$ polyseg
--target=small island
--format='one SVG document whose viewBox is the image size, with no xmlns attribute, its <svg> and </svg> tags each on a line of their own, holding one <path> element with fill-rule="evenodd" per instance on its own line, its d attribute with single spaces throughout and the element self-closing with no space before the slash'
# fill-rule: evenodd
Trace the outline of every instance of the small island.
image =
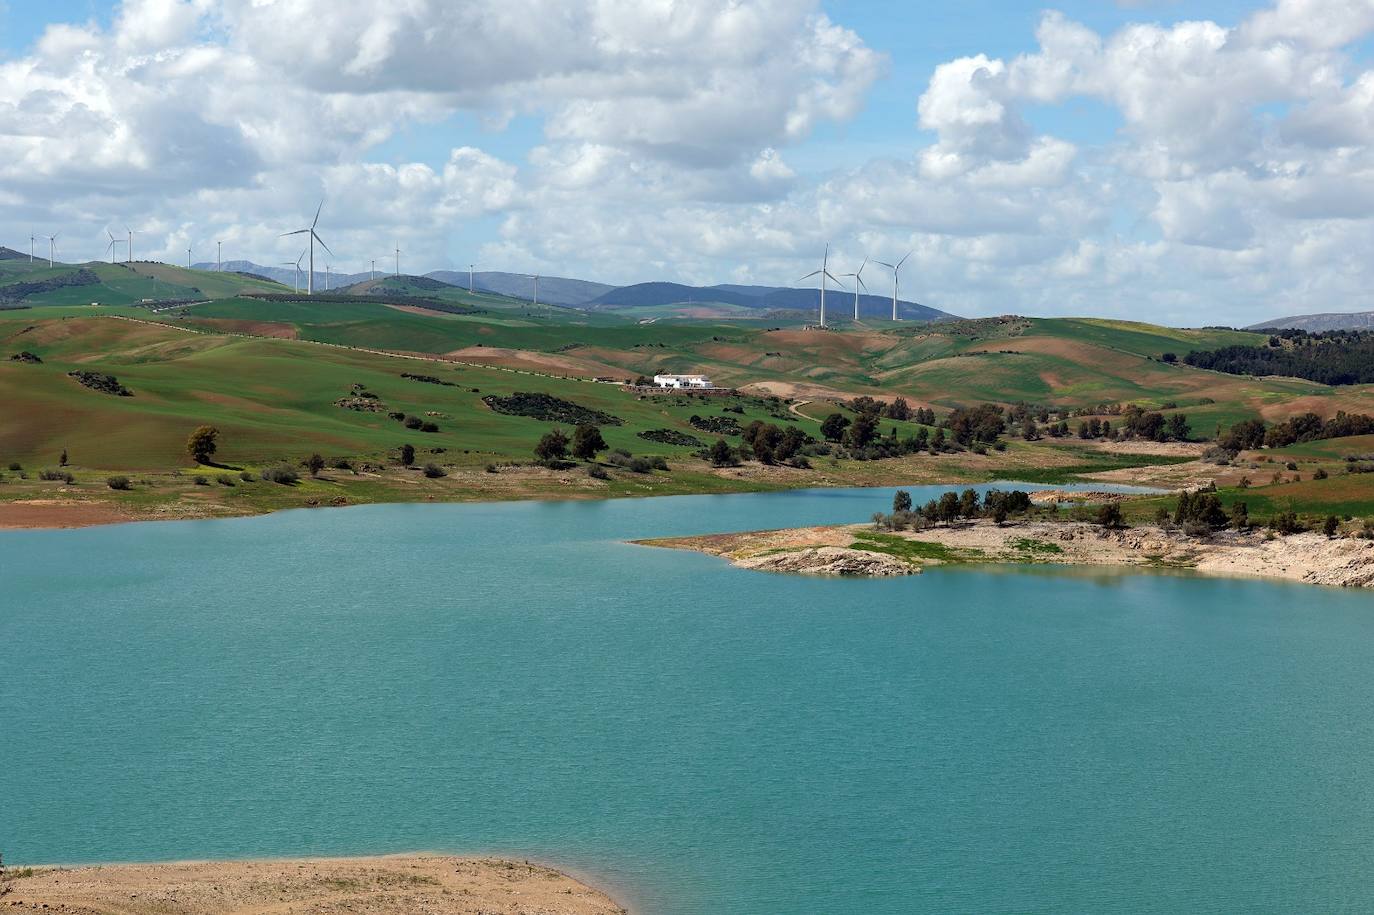
<svg viewBox="0 0 1374 915">
<path fill-rule="evenodd" d="M 433 855 L 400 855 L 374 857 L 103 865 L 72 867 L 9 867 L 0 872 L 0 906 L 9 911 L 53 911 L 84 915 L 227 915 L 231 913 L 364 912 L 374 915 L 513 915 L 536 912 L 564 915 L 625 915 L 626 910 L 604 894 L 556 870 L 532 862 Z"/>
<path fill-rule="evenodd" d="M 1262 528 L 1221 512 L 1213 494 L 1180 493 L 1181 509 L 1162 510 L 1153 522 L 1127 523 L 1121 507 L 1128 501 L 1114 493 L 1003 493 L 993 490 L 981 505 L 974 490 L 965 490 L 915 510 L 898 495 L 898 508 L 890 515 L 878 514 L 868 523 L 639 540 L 640 545 L 693 550 L 726 558 L 738 567 L 760 571 L 820 575 L 879 577 L 913 575 L 929 567 L 985 563 L 1102 566 L 1192 570 L 1210 575 L 1273 578 L 1326 586 L 1374 588 L 1374 542 L 1366 531 L 1316 530 Z"/>
</svg>

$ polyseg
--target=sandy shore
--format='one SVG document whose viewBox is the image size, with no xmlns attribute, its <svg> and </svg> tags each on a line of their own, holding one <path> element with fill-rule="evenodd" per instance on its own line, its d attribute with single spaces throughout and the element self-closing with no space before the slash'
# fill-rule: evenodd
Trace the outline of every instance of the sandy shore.
<svg viewBox="0 0 1374 915">
<path fill-rule="evenodd" d="M 1265 531 L 1222 531 L 1204 539 L 1150 525 L 1110 531 L 1091 523 L 1030 521 L 1000 525 L 986 519 L 918 531 L 876 532 L 871 525 L 848 525 L 635 541 L 645 545 L 694 550 L 726 558 L 742 568 L 807 574 L 876 576 L 912 574 L 932 565 L 974 563 L 1035 563 L 1189 569 L 1220 576 L 1261 577 L 1340 587 L 1374 587 L 1374 541 L 1345 537 L 1329 538 L 1314 532 L 1271 538 Z"/>
<path fill-rule="evenodd" d="M 87 866 L 71 868 L 9 868 L 0 884 L 0 911 L 42 911 L 86 915 L 286 915 L 290 913 L 376 915 L 624 915 L 626 910 L 602 893 L 559 872 L 536 864 L 495 859 L 424 855 L 386 857 Z"/>
</svg>

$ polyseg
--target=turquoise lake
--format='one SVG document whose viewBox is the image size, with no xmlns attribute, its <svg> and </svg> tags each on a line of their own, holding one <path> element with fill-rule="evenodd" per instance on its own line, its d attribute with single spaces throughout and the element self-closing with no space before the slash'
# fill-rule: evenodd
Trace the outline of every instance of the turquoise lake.
<svg viewBox="0 0 1374 915">
<path fill-rule="evenodd" d="M 745 572 L 706 555 L 626 545 L 624 539 L 860 520 L 890 506 L 890 488 L 584 502 L 381 506 L 288 512 L 258 518 L 0 534 L 0 844 L 6 864 L 433 851 L 526 855 L 573 869 L 643 913 L 1329 911 L 1374 909 L 1374 603 L 1368 594 L 1244 580 L 1023 568 L 941 570 L 899 580 L 829 580 Z M 945 487 L 911 488 L 919 503 Z"/>
</svg>

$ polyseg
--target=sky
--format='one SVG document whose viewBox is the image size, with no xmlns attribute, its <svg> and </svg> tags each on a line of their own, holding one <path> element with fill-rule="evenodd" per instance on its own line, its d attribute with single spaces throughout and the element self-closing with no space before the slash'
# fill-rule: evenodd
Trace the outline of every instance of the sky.
<svg viewBox="0 0 1374 915">
<path fill-rule="evenodd" d="M 964 315 L 1086 314 L 1183 325 L 1245 325 L 1281 314 L 1374 309 L 1374 0 L 1070 0 L 1042 7 L 1012 0 L 964 0 L 962 4 L 912 4 L 909 0 L 0 0 L 0 244 L 27 251 L 30 236 L 59 232 L 59 259 L 108 257 L 109 233 L 133 228 L 135 258 L 212 261 L 217 239 L 226 257 L 270 264 L 296 260 L 299 241 L 279 235 L 307 224 L 323 199 L 320 233 L 334 254 L 327 258 L 342 273 L 364 271 L 400 246 L 402 272 L 423 273 L 438 268 L 538 272 L 621 284 L 657 280 L 792 285 L 816 267 L 829 244 L 832 272 L 851 274 L 866 258 L 890 263 L 911 252 L 900 276 L 902 297 Z M 891 272 L 873 263 L 862 274 L 869 290 L 891 291 Z"/>
</svg>

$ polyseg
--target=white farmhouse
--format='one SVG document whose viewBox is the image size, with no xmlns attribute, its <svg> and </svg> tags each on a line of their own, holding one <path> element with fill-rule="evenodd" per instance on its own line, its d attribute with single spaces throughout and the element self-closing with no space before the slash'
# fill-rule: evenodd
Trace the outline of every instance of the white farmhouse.
<svg viewBox="0 0 1374 915">
<path fill-rule="evenodd" d="M 710 389 L 714 387 L 707 376 L 696 374 L 671 374 L 667 375 L 655 375 L 653 380 L 655 385 L 662 388 L 683 389 Z"/>
</svg>

